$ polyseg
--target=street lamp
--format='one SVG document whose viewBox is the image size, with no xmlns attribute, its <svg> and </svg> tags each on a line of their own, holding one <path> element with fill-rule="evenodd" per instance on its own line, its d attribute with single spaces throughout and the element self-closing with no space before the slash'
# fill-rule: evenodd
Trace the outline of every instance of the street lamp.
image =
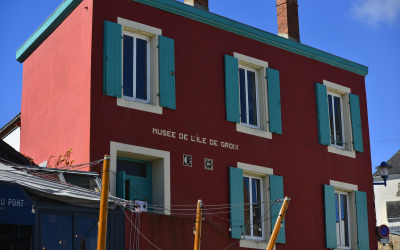
<svg viewBox="0 0 400 250">
<path fill-rule="evenodd" d="M 390 166 L 384 161 L 382 161 L 380 166 L 376 167 L 376 169 L 380 170 L 380 175 L 384 182 L 374 183 L 372 184 L 375 185 L 384 185 L 386 188 L 386 183 L 388 176 L 388 172 L 389 168 L 392 168 L 392 166 Z"/>
</svg>

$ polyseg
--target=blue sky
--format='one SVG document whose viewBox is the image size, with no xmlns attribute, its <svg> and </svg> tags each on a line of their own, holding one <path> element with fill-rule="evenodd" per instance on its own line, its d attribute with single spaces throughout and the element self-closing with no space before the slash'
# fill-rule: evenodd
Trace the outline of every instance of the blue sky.
<svg viewBox="0 0 400 250">
<path fill-rule="evenodd" d="M 302 43 L 364 65 L 369 67 L 369 73 L 366 79 L 366 84 L 372 159 L 373 168 L 379 165 L 381 161 L 387 160 L 400 149 L 400 57 L 400 0 L 338 0 L 332 1 L 310 0 L 298 0 L 299 4 L 300 38 Z M 0 32 L 1 36 L 0 45 L 0 73 L 1 77 L 0 90 L 0 128 L 20 112 L 21 104 L 22 74 L 22 65 L 15 60 L 15 52 L 23 43 L 57 7 L 63 1 L 59 0 L 42 0 L 30 1 L 16 0 L 12 1 L 0 1 Z M 276 34 L 277 28 L 275 0 L 209 0 L 210 10 L 212 12 L 260 29 Z"/>
</svg>

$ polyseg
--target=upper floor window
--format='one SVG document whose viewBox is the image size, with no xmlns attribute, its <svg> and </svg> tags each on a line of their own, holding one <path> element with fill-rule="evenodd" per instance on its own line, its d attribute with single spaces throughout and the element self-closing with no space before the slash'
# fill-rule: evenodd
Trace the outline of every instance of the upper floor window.
<svg viewBox="0 0 400 250">
<path fill-rule="evenodd" d="M 351 93 L 351 89 L 347 87 L 323 80 L 323 84 L 315 83 L 317 111 L 318 135 L 319 143 L 328 146 L 328 152 L 336 153 L 342 155 L 355 158 L 356 155 L 354 151 L 363 152 L 363 145 L 361 123 L 359 97 Z"/>
<path fill-rule="evenodd" d="M 150 103 L 150 39 L 147 37 L 127 32 L 124 32 L 123 39 L 123 95 L 125 99 L 146 103 Z"/>
<path fill-rule="evenodd" d="M 257 74 L 256 70 L 242 66 L 239 66 L 239 73 L 240 95 L 240 105 L 241 123 L 247 125 L 258 128 L 259 126 L 259 119 L 258 96 L 258 87 Z"/>
<path fill-rule="evenodd" d="M 175 96 L 175 75 L 174 40 L 161 35 L 161 29 L 121 18 L 118 18 L 118 23 L 106 21 L 104 23 L 103 86 L 103 93 L 108 96 L 117 97 L 117 105 L 138 110 L 150 112 L 158 114 L 162 114 L 162 107 L 176 109 Z"/>
<path fill-rule="evenodd" d="M 272 138 L 271 132 L 281 134 L 282 132 L 280 97 L 280 92 L 279 71 L 269 68 L 267 62 L 237 53 L 234 53 L 234 57 L 225 54 L 225 89 L 227 120 L 236 123 L 236 131 L 266 138 Z"/>
<path fill-rule="evenodd" d="M 330 128 L 331 140 L 331 144 L 336 146 L 340 148 L 344 148 L 344 137 L 343 110 L 343 99 L 341 95 L 333 93 L 334 92 L 328 92 L 328 104 L 329 114 Z"/>
</svg>

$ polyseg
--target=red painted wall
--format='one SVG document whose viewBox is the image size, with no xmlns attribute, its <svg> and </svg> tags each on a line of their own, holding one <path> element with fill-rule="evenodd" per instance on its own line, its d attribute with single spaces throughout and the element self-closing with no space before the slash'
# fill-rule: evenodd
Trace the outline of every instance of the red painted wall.
<svg viewBox="0 0 400 250">
<path fill-rule="evenodd" d="M 47 160 L 52 155 L 57 156 L 65 153 L 68 149 L 72 148 L 71 158 L 77 163 L 89 162 L 90 109 L 91 45 L 92 6 L 91 0 L 84 0 L 75 10 L 26 60 L 23 64 L 23 82 L 21 116 L 21 152 L 32 157 L 37 164 Z"/>
<path fill-rule="evenodd" d="M 347 71 L 264 44 L 208 25 L 130 1 L 116 1 L 111 7 L 106 0 L 96 1 L 93 28 L 92 88 L 91 139 L 91 160 L 98 159 L 104 154 L 109 152 L 111 141 L 171 151 L 171 204 L 196 204 L 197 199 L 203 199 L 204 204 L 229 204 L 228 189 L 228 167 L 241 162 L 273 168 L 274 174 L 283 176 L 285 193 L 292 198 L 286 218 L 286 244 L 278 245 L 277 249 L 311 249 L 324 249 L 325 244 L 323 196 L 322 185 L 334 180 L 358 185 L 359 190 L 367 192 L 370 240 L 370 248 L 376 250 L 375 221 L 372 184 L 366 98 L 364 77 Z M 117 16 L 162 29 L 162 35 L 175 39 L 176 85 L 176 110 L 163 109 L 163 115 L 158 115 L 116 106 L 116 99 L 102 95 L 102 52 L 103 20 L 117 22 Z M 252 136 L 236 132 L 235 124 L 225 120 L 225 103 L 223 61 L 223 54 L 233 55 L 233 51 L 266 61 L 270 68 L 280 70 L 283 135 L 273 134 L 272 140 Z M 357 155 L 355 159 L 328 153 L 325 146 L 318 144 L 317 123 L 314 83 L 326 80 L 351 88 L 351 92 L 360 96 L 364 148 L 365 152 Z M 145 228 L 143 232 L 161 247 L 167 249 L 190 249 L 193 245 L 190 226 L 181 226 L 177 220 L 161 219 L 153 226 L 165 233 L 174 229 L 180 236 L 163 238 Z M 237 151 L 153 135 L 152 128 L 166 129 L 239 144 L 241 149 Z M 234 242 L 228 238 L 228 226 L 224 220 L 206 215 L 206 221 L 212 224 L 224 224 L 217 234 L 205 229 L 202 239 L 203 249 L 220 249 Z M 182 166 L 182 154 L 193 154 L 193 168 Z M 203 168 L 203 158 L 214 159 L 214 171 L 208 171 Z M 146 214 L 143 221 L 150 223 L 154 218 Z M 221 214 L 226 219 L 230 218 L 228 214 Z M 175 246 L 178 237 L 180 244 Z M 237 243 L 232 249 L 239 248 Z"/>
<path fill-rule="evenodd" d="M 286 244 L 278 245 L 278 249 L 324 249 L 325 244 L 323 196 L 322 185 L 334 180 L 358 185 L 358 190 L 367 192 L 370 239 L 370 249 L 376 249 L 375 221 L 372 184 L 366 98 L 364 77 L 302 56 L 298 55 L 204 24 L 132 1 L 120 0 L 112 1 L 96 0 L 93 7 L 89 0 L 85 0 L 61 25 L 24 63 L 21 148 L 22 152 L 34 157 L 37 162 L 45 161 L 49 155 L 63 153 L 71 146 L 77 163 L 100 159 L 110 152 L 110 141 L 169 151 L 171 155 L 171 204 L 195 205 L 199 198 L 206 204 L 229 204 L 228 185 L 228 168 L 240 162 L 273 168 L 274 174 L 283 176 L 285 193 L 292 198 L 286 218 Z M 161 29 L 162 35 L 175 39 L 176 87 L 176 110 L 163 109 L 163 114 L 159 115 L 117 106 L 115 98 L 103 95 L 103 20 L 117 22 L 117 16 Z M 270 67 L 280 71 L 283 135 L 274 134 L 271 140 L 236 132 L 236 124 L 226 121 L 223 62 L 223 54 L 233 55 L 234 52 L 267 61 Z M 326 80 L 351 88 L 351 92 L 360 96 L 364 151 L 354 159 L 329 153 L 325 146 L 318 144 L 314 83 Z M 193 247 L 192 229 L 194 216 L 169 216 L 141 214 L 141 232 L 162 249 L 189 249 Z M 229 236 L 226 212 L 218 217 L 206 215 L 203 230 L 202 249 L 221 249 L 235 242 Z M 165 129 L 239 144 L 239 151 L 169 138 L 152 134 L 152 128 Z M 182 166 L 182 154 L 193 155 L 193 168 Z M 204 158 L 214 159 L 214 171 L 208 171 L 204 169 Z M 129 246 L 130 222 L 126 219 L 126 242 Z M 141 237 L 141 246 L 146 249 L 151 248 Z M 230 249 L 239 249 L 237 242 Z"/>
</svg>

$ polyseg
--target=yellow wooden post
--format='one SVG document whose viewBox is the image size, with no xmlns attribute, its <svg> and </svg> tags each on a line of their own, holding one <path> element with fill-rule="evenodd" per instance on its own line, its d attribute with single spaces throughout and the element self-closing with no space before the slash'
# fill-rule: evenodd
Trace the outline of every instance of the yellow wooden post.
<svg viewBox="0 0 400 250">
<path fill-rule="evenodd" d="M 266 249 L 269 250 L 273 250 L 275 243 L 281 227 L 281 222 L 282 222 L 284 218 L 289 204 L 290 198 L 286 196 L 285 197 L 281 208 L 277 219 L 271 236 L 270 240 Z"/>
<path fill-rule="evenodd" d="M 194 250 L 200 250 L 201 240 L 201 235 L 202 217 L 202 200 L 198 200 L 196 214 L 195 233 Z"/>
<path fill-rule="evenodd" d="M 106 240 L 107 224 L 108 204 L 109 182 L 109 174 L 110 156 L 105 154 L 103 163 L 102 180 L 102 188 L 101 193 L 100 208 L 98 226 L 98 233 L 97 250 L 105 250 L 106 246 Z"/>
</svg>

